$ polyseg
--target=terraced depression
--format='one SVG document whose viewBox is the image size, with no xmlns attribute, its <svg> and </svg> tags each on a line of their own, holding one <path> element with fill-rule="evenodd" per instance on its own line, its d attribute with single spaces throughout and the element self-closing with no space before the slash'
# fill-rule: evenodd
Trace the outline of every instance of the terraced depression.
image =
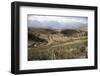
<svg viewBox="0 0 100 76">
<path fill-rule="evenodd" d="M 86 18 L 82 17 L 82 18 L 79 17 L 75 17 L 75 21 L 71 22 L 71 23 L 67 22 L 65 24 L 64 23 L 61 25 L 62 22 L 59 22 L 58 20 L 55 20 L 55 19 L 53 20 L 53 18 L 52 19 L 47 16 L 47 18 L 46 19 L 44 19 L 45 22 L 43 22 L 43 18 L 42 19 L 40 19 L 41 18 L 41 16 L 34 16 L 34 15 L 29 15 L 29 24 L 28 24 L 28 59 L 29 61 L 32 61 L 32 60 L 57 60 L 57 59 L 84 59 L 84 58 L 88 58 L 88 49 L 87 48 L 88 48 L 88 45 L 87 44 L 88 44 L 88 31 L 87 31 L 87 23 L 86 22 L 84 22 L 84 19 L 86 21 L 87 20 L 87 17 Z M 74 17 L 67 17 L 65 18 L 64 16 L 64 19 L 66 19 L 67 18 L 67 20 L 70 19 L 74 18 Z M 72 28 L 72 23 L 74 24 Z M 79 19 L 83 19 L 83 21 Z M 84 26 L 82 22 L 84 22 Z M 76 21 L 76 24 L 75 24 L 75 21 Z M 81 22 L 78 21 L 80 20 Z M 45 16 L 43 16 L 45 18 Z M 61 26 L 63 26 L 62 28 Z M 56 18 L 56 17 L 53 17 Z M 61 18 L 63 19 L 62 17 Z M 50 16 L 50 17 L 52 17 Z M 48 19 L 48 21 L 47 20 Z M 35 19 L 36 19 L 36 20 Z M 41 21 L 42 20 L 42 21 Z M 73 22 L 74 22 L 74 23 Z M 75 26 L 74 26 L 75 25 Z M 60 27 L 59 26 L 60 26 Z"/>
</svg>

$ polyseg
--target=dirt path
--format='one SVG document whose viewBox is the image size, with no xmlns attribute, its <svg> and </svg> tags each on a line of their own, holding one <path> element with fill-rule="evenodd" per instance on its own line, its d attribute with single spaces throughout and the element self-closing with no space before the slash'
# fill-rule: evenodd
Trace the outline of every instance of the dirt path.
<svg viewBox="0 0 100 76">
<path fill-rule="evenodd" d="M 76 40 L 68 42 L 66 40 L 66 42 L 54 45 L 52 45 L 48 44 L 43 46 L 43 45 L 39 47 L 33 49 L 39 49 L 37 48 L 41 49 L 40 48 L 42 49 L 51 48 L 49 47 L 53 48 L 54 46 L 54 48 L 67 45 L 80 43 L 81 42 L 87 41 L 87 39 L 79 39 L 81 40 Z M 54 42 L 49 42 L 52 43 Z M 29 47 L 29 49 L 30 49 L 30 48 Z"/>
<path fill-rule="evenodd" d="M 78 43 L 82 41 L 85 42 L 83 41 L 88 41 L 86 40 L 75 40 L 75 41 L 63 43 L 64 44 L 60 44 L 52 46 L 53 47 L 57 47 L 66 45 Z"/>
</svg>

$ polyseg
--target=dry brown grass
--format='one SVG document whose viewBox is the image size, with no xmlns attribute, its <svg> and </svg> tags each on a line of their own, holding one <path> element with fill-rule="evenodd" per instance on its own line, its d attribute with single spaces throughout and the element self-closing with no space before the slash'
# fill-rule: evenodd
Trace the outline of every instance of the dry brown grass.
<svg viewBox="0 0 100 76">
<path fill-rule="evenodd" d="M 86 50 L 87 46 L 87 38 L 82 38 L 84 39 L 79 38 L 81 39 L 74 39 L 67 42 L 63 42 L 62 44 L 58 43 L 60 44 L 56 44 L 60 46 L 55 46 L 54 48 L 54 45 L 43 46 L 35 47 L 28 48 L 28 60 L 48 60 L 63 59 L 75 59 L 86 58 L 87 54 Z"/>
</svg>

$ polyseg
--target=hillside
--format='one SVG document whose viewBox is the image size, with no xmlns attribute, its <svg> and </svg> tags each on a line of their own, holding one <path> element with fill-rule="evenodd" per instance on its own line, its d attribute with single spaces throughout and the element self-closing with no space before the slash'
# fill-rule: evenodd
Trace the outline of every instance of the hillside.
<svg viewBox="0 0 100 76">
<path fill-rule="evenodd" d="M 47 60 L 62 59 L 74 59 L 81 58 L 85 58 L 89 57 L 87 55 L 87 44 L 88 40 L 87 36 L 88 32 L 83 30 L 77 29 L 67 29 L 59 30 L 55 29 L 54 31 L 54 29 L 50 29 L 36 28 L 28 28 L 28 60 Z"/>
<path fill-rule="evenodd" d="M 87 35 L 87 31 L 80 30 L 76 29 L 77 30 L 73 29 L 66 29 L 68 30 L 63 30 L 60 32 L 66 36 L 86 36 Z"/>
</svg>

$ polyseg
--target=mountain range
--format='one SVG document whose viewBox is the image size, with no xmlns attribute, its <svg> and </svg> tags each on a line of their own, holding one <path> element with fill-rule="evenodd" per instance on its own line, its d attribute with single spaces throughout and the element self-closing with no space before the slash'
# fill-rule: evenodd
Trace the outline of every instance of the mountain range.
<svg viewBox="0 0 100 76">
<path fill-rule="evenodd" d="M 82 28 L 86 30 L 87 30 L 87 23 L 82 22 L 84 23 L 80 22 L 60 22 L 51 20 L 49 21 L 50 20 L 44 21 L 32 20 L 28 20 L 28 27 L 37 28 L 51 29 L 58 29 L 59 31 L 59 29 L 63 30 L 64 29 L 81 29 L 79 28 L 83 29 Z"/>
</svg>

